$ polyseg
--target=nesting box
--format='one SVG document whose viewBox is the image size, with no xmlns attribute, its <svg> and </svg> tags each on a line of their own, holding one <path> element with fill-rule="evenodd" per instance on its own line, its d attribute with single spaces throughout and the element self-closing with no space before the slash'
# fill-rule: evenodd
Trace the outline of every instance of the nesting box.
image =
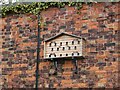
<svg viewBox="0 0 120 90">
<path fill-rule="evenodd" d="M 48 59 L 59 58 L 76 57 L 82 57 L 80 56 L 84 57 L 85 55 L 85 47 L 86 43 L 85 45 L 86 40 L 84 38 L 74 35 L 65 33 L 61 33 L 48 39 L 44 41 L 44 59 Z"/>
</svg>

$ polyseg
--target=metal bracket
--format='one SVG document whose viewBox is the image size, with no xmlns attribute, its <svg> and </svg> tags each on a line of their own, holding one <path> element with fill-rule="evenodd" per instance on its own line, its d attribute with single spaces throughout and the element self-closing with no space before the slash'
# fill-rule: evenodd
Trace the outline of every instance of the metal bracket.
<svg viewBox="0 0 120 90">
<path fill-rule="evenodd" d="M 78 72 L 78 68 L 77 61 L 73 56 L 72 59 L 75 66 L 75 74 L 79 73 Z"/>
<path fill-rule="evenodd" d="M 52 61 L 54 62 L 55 69 L 57 72 L 57 60 Z"/>
<path fill-rule="evenodd" d="M 52 61 L 55 68 L 55 73 L 54 73 L 56 76 L 57 72 L 57 60 L 54 60 L 52 57 L 51 60 Z"/>
</svg>

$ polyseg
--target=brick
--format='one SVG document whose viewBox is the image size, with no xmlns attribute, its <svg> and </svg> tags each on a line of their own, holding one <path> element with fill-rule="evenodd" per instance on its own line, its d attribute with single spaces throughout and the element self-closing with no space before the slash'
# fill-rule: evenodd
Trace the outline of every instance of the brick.
<svg viewBox="0 0 120 90">
<path fill-rule="evenodd" d="M 105 83 L 101 82 L 103 83 L 97 83 L 96 87 L 105 87 Z"/>
<path fill-rule="evenodd" d="M 97 71 L 98 69 L 98 67 L 90 67 L 90 71 Z"/>
<path fill-rule="evenodd" d="M 106 43 L 107 40 L 103 39 L 97 39 L 97 41 L 96 39 L 97 43 Z"/>
<path fill-rule="evenodd" d="M 87 87 L 87 84 L 85 83 L 81 83 L 77 84 L 78 86 L 76 87 L 85 88 Z"/>
<path fill-rule="evenodd" d="M 88 33 L 88 30 L 84 30 L 80 33 L 84 33 L 82 34 L 87 33 Z"/>
<path fill-rule="evenodd" d="M 103 79 L 101 79 L 97 82 L 100 83 L 106 83 L 107 81 L 105 78 Z"/>
<path fill-rule="evenodd" d="M 63 72 L 63 75 L 72 75 L 72 72 Z"/>
<path fill-rule="evenodd" d="M 99 59 L 106 58 L 107 55 L 97 55 L 96 58 Z"/>
<path fill-rule="evenodd" d="M 54 83 L 54 88 L 57 88 L 58 86 L 57 82 L 55 85 Z"/>
<path fill-rule="evenodd" d="M 64 84 L 72 84 L 72 80 L 62 80 L 61 83 Z"/>
</svg>

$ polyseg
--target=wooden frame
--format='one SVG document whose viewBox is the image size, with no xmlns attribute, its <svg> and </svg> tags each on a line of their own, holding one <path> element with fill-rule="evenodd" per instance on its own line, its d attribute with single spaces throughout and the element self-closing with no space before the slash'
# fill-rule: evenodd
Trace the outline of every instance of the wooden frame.
<svg viewBox="0 0 120 90">
<path fill-rule="evenodd" d="M 85 52 L 84 48 L 85 50 L 84 45 L 86 40 L 83 38 L 79 37 L 75 35 L 65 33 L 61 33 L 57 35 L 45 40 L 44 43 L 44 59 L 59 58 L 65 58 L 74 57 L 73 54 L 74 56 L 76 52 L 77 55 L 75 56 L 84 57 L 85 55 L 85 54 L 84 50 Z M 50 47 L 49 44 L 52 43 L 53 43 L 53 42 L 57 44 L 55 46 L 52 44 L 51 45 Z M 54 57 L 51 57 L 48 55 L 53 54 L 54 54 Z M 73 41 L 74 43 L 74 44 L 72 43 Z M 69 48 L 70 46 L 70 50 Z M 59 51 L 58 49 L 59 47 Z"/>
</svg>

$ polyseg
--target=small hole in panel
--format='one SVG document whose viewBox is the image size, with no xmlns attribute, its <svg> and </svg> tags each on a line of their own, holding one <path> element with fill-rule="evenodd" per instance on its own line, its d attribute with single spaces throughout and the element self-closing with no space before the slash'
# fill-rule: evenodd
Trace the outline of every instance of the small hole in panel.
<svg viewBox="0 0 120 90">
<path fill-rule="evenodd" d="M 75 53 L 72 53 L 72 57 L 74 54 Z"/>
<path fill-rule="evenodd" d="M 62 42 L 60 42 L 60 46 L 62 46 Z"/>
<path fill-rule="evenodd" d="M 57 48 L 57 51 L 59 51 L 59 48 Z"/>
<path fill-rule="evenodd" d="M 68 47 L 68 50 L 70 50 L 70 47 Z"/>
<path fill-rule="evenodd" d="M 72 45 L 74 45 L 74 41 L 72 41 Z"/>
<path fill-rule="evenodd" d="M 65 47 L 63 47 L 63 50 L 65 50 Z"/>
<path fill-rule="evenodd" d="M 75 45 L 74 49 L 76 50 L 77 48 Z"/>
<path fill-rule="evenodd" d="M 68 45 L 68 42 L 66 42 L 66 45 Z"/>
<path fill-rule="evenodd" d="M 51 47 L 51 43 L 50 42 L 49 47 Z"/>
<path fill-rule="evenodd" d="M 48 56 L 51 57 L 51 55 Z"/>
<path fill-rule="evenodd" d="M 56 43 L 53 45 L 56 46 Z"/>
<path fill-rule="evenodd" d="M 50 50 L 53 51 L 53 48 Z"/>
</svg>

